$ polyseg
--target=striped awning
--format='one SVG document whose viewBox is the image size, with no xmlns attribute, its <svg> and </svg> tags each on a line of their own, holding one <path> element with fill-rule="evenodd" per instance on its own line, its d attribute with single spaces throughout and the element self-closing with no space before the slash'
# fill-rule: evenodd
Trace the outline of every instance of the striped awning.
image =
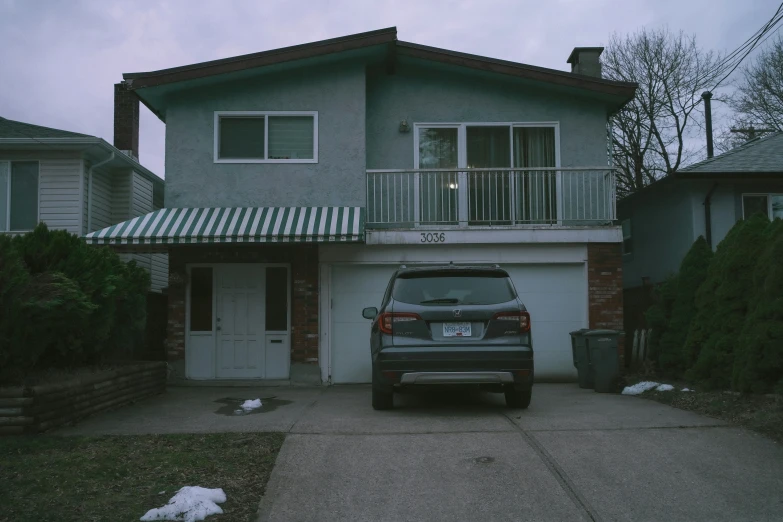
<svg viewBox="0 0 783 522">
<path fill-rule="evenodd" d="M 364 222 L 363 209 L 359 207 L 241 207 L 237 208 L 166 208 L 87 234 L 84 238 L 89 245 L 153 245 L 176 244 L 219 243 L 328 242 L 360 242 L 364 240 Z"/>
</svg>

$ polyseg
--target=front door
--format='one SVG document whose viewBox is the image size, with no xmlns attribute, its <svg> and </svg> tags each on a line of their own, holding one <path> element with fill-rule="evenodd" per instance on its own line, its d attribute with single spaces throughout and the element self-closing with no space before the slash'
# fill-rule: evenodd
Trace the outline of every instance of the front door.
<svg viewBox="0 0 783 522">
<path fill-rule="evenodd" d="M 216 267 L 217 284 L 216 331 L 217 337 L 216 378 L 264 378 L 265 318 L 265 272 L 259 265 L 242 265 L 224 265 Z"/>
</svg>

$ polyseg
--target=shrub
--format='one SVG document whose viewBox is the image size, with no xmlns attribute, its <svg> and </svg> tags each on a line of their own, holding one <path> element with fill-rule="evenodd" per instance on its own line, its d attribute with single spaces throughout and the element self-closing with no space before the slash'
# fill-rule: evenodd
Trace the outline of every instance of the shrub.
<svg viewBox="0 0 783 522">
<path fill-rule="evenodd" d="M 143 342 L 146 313 L 146 295 L 149 289 L 149 274 L 133 262 L 126 263 L 108 247 L 99 248 L 86 245 L 80 238 L 64 231 L 51 231 L 42 223 L 31 233 L 11 239 L 0 237 L 0 300 L 4 312 L 0 318 L 0 361 L 5 374 L 46 367 L 58 367 L 97 362 L 109 354 L 129 354 Z"/>
<path fill-rule="evenodd" d="M 707 276 L 707 272 L 712 258 L 712 251 L 704 238 L 700 236 L 693 244 L 683 260 L 678 274 L 664 283 L 661 294 L 663 298 L 662 313 L 653 311 L 653 317 L 648 316 L 648 324 L 653 330 L 652 343 L 656 353 L 659 367 L 666 373 L 674 377 L 680 377 L 688 367 L 688 358 L 685 351 L 685 344 L 690 326 L 696 313 L 696 294 Z M 656 318 L 656 312 L 662 317 Z"/>
<path fill-rule="evenodd" d="M 706 387 L 724 388 L 730 386 L 733 371 L 734 351 L 739 335 L 742 330 L 750 296 L 754 268 L 759 254 L 765 245 L 765 231 L 770 223 L 765 216 L 759 214 L 737 223 L 718 246 L 703 283 L 696 294 L 696 313 L 689 329 L 685 349 L 691 368 L 686 374 L 688 378 L 699 382 Z"/>
<path fill-rule="evenodd" d="M 758 259 L 754 270 L 749 308 L 737 346 L 732 382 L 732 387 L 737 391 L 764 393 L 773 391 L 776 385 L 783 388 L 783 221 L 775 220 L 768 228 L 764 238 L 766 245 Z"/>
</svg>

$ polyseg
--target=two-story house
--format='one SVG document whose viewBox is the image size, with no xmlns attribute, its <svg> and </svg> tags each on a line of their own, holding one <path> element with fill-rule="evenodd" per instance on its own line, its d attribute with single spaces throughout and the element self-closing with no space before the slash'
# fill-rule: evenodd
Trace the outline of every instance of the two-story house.
<svg viewBox="0 0 783 522">
<path fill-rule="evenodd" d="M 82 235 L 162 208 L 164 201 L 164 181 L 139 163 L 137 144 L 134 156 L 130 155 L 131 146 L 123 147 L 121 134 L 114 137 L 121 149 L 97 137 L 0 118 L 0 233 L 15 234 L 31 231 L 42 221 L 51 229 L 62 229 L 74 234 Z M 151 291 L 159 292 L 168 285 L 168 263 L 166 254 L 131 252 L 120 255 L 127 261 L 134 260 L 151 273 Z"/>
<path fill-rule="evenodd" d="M 361 318 L 362 307 L 379 305 L 391 273 L 402 264 L 496 263 L 508 270 L 532 317 L 537 379 L 574 379 L 569 332 L 582 327 L 622 328 L 621 230 L 615 220 L 614 174 L 607 156 L 607 117 L 633 97 L 636 85 L 601 79 L 598 48 L 575 48 L 569 59 L 570 73 L 397 41 L 395 28 L 159 71 L 125 74 L 117 104 L 138 99 L 166 123 L 166 208 L 87 236 L 89 242 L 129 249 L 170 252 L 168 354 L 176 375 L 190 379 L 285 379 L 345 383 L 370 381 L 369 322 Z"/>
</svg>

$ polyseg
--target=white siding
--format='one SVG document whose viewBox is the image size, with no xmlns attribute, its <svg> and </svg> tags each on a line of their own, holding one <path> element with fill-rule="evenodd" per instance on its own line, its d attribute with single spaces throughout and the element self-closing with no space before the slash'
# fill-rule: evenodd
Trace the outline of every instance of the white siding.
<svg viewBox="0 0 783 522">
<path fill-rule="evenodd" d="M 133 187 L 131 215 L 133 217 L 144 215 L 153 211 L 153 186 L 151 181 L 143 177 L 140 173 L 132 172 L 132 183 Z"/>
<path fill-rule="evenodd" d="M 83 172 L 82 161 L 77 159 L 62 159 L 60 160 L 40 160 L 39 193 L 39 220 L 45 222 L 51 229 L 64 229 L 75 234 L 82 234 L 82 209 L 81 190 L 83 179 Z"/>
<path fill-rule="evenodd" d="M 133 172 L 130 177 L 132 181 L 132 186 L 130 218 L 144 215 L 158 209 L 162 203 L 161 198 L 154 198 L 153 183 L 137 172 Z M 132 254 L 129 258 L 136 261 L 139 266 L 143 266 L 150 271 L 151 281 L 151 291 L 160 292 L 162 288 L 168 286 L 168 254 Z"/>
<path fill-rule="evenodd" d="M 157 292 L 168 286 L 168 254 L 151 254 L 151 290 Z"/>
<path fill-rule="evenodd" d="M 116 173 L 113 177 L 112 182 L 111 209 L 111 220 L 112 224 L 120 223 L 129 219 L 132 217 L 130 208 L 132 193 L 132 172 L 128 171 Z"/>
<path fill-rule="evenodd" d="M 115 223 L 112 219 L 112 179 L 107 173 L 94 171 L 92 175 L 92 199 L 92 211 L 90 232 L 110 226 Z"/>
</svg>

